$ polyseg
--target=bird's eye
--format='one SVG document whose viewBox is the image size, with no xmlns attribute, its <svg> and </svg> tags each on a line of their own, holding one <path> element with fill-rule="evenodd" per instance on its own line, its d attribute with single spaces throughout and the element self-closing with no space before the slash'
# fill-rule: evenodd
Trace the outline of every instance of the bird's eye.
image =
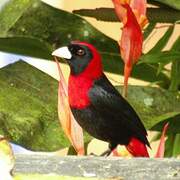
<svg viewBox="0 0 180 180">
<path fill-rule="evenodd" d="M 76 53 L 78 56 L 83 56 L 85 53 L 86 52 L 82 49 L 78 49 Z"/>
</svg>

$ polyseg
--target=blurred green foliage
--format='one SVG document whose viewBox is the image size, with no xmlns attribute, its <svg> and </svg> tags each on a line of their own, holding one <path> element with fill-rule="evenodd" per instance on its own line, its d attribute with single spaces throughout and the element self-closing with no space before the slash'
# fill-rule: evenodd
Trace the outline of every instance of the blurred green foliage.
<svg viewBox="0 0 180 180">
<path fill-rule="evenodd" d="M 77 15 L 54 8 L 38 0 L 10 0 L 0 8 L 0 50 L 2 51 L 52 60 L 51 53 L 57 47 L 62 46 L 73 40 L 77 40 L 86 41 L 95 45 L 102 55 L 104 67 L 105 71 L 112 72 L 118 74 L 123 74 L 123 63 L 120 58 L 118 43 L 95 28 L 79 15 L 93 17 L 99 20 L 108 21 L 118 21 L 112 9 L 107 8 L 91 9 L 83 9 L 74 11 Z M 148 15 L 150 22 L 144 32 L 144 37 L 148 38 L 158 22 L 165 22 L 171 23 L 167 31 L 148 53 L 142 55 L 139 62 L 133 69 L 132 77 L 146 81 L 160 86 L 159 88 L 155 87 L 130 87 L 128 100 L 138 112 L 141 117 L 146 128 L 161 131 L 165 122 L 170 121 L 170 126 L 168 132 L 168 138 L 166 146 L 166 156 L 176 156 L 180 154 L 178 148 L 180 145 L 179 137 L 180 131 L 179 125 L 180 119 L 180 94 L 179 90 L 180 86 L 180 48 L 180 39 L 178 38 L 170 50 L 163 51 L 173 32 L 175 24 L 179 23 L 180 13 L 180 4 L 178 0 L 149 0 L 148 2 L 160 6 L 156 9 L 148 8 Z M 31 66 L 21 61 L 17 63 L 4 68 L 0 70 L 0 133 L 5 135 L 15 142 L 33 150 L 39 150 L 50 151 L 59 149 L 70 145 L 60 127 L 57 115 L 57 82 L 48 76 Z M 164 66 L 169 63 L 173 64 L 170 70 Z M 91 137 L 86 136 L 86 143 Z"/>
</svg>

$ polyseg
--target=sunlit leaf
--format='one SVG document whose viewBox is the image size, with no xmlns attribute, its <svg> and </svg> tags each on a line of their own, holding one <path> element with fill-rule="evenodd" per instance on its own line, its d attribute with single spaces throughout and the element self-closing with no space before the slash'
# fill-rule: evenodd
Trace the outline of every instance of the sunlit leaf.
<svg viewBox="0 0 180 180">
<path fill-rule="evenodd" d="M 30 65 L 26 64 L 25 62 L 19 61 L 0 70 L 0 134 L 3 134 L 7 137 L 12 141 L 22 145 L 28 149 L 42 151 L 52 151 L 60 149 L 68 146 L 68 142 L 65 137 L 59 125 L 57 114 L 57 96 L 58 82 L 49 76 L 36 69 Z"/>
<path fill-rule="evenodd" d="M 8 31 L 16 22 L 22 15 L 27 9 L 29 7 L 32 5 L 33 0 L 9 0 L 11 1 L 7 1 L 5 5 L 0 9 L 0 26 L 1 24 L 0 32 L 0 36 L 6 36 Z"/>
<path fill-rule="evenodd" d="M 9 37 L 5 38 L 0 38 L 0 49 L 1 51 L 13 53 L 17 54 L 26 55 L 33 57 L 48 59 L 50 59 L 52 58 L 51 54 L 52 50 L 52 47 L 47 43 L 42 40 L 36 38 L 28 37 Z"/>
</svg>

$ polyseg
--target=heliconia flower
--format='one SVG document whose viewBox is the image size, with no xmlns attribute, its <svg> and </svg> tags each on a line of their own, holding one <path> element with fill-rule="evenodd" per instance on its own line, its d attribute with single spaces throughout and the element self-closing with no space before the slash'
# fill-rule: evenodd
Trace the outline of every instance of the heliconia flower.
<svg viewBox="0 0 180 180">
<path fill-rule="evenodd" d="M 130 7 L 132 8 L 133 12 L 135 15 L 138 22 L 138 23 L 141 27 L 142 29 L 148 22 L 148 20 L 146 16 L 147 2 L 146 0 L 131 0 L 130 3 Z"/>
<path fill-rule="evenodd" d="M 62 128 L 70 141 L 72 145 L 76 151 L 78 155 L 84 155 L 84 146 L 83 135 L 83 131 L 82 129 L 76 121 L 70 109 L 68 99 L 67 85 L 66 83 L 60 67 L 59 62 L 55 59 L 57 64 L 60 80 L 59 79 L 58 96 L 58 114 Z"/>
<path fill-rule="evenodd" d="M 127 12 L 125 8 L 124 9 L 123 5 L 128 4 L 132 10 L 136 18 L 136 21 L 137 19 L 139 25 L 143 28 L 148 22 L 148 20 L 146 16 L 147 2 L 146 0 L 112 0 L 113 4 L 114 4 L 115 10 L 117 15 L 120 20 L 125 26 L 127 19 Z"/>
<path fill-rule="evenodd" d="M 121 38 L 119 43 L 121 56 L 125 64 L 124 69 L 124 86 L 123 95 L 127 97 L 127 93 L 128 79 L 131 73 L 133 65 L 137 62 L 142 52 L 143 36 L 141 28 L 142 27 L 147 23 L 147 19 L 145 15 L 146 11 L 146 1 L 144 0 L 112 0 L 112 1 L 114 5 L 116 14 L 120 21 L 122 21 L 123 25 Z"/>
<path fill-rule="evenodd" d="M 131 73 L 133 65 L 136 63 L 141 55 L 142 51 L 143 37 L 141 29 L 130 7 L 127 3 L 126 5 L 122 5 L 126 8 L 127 12 L 127 21 L 123 28 L 120 43 L 120 48 L 121 56 L 125 64 L 124 71 L 124 91 L 123 95 L 127 97 L 127 93 L 128 79 Z"/>
<path fill-rule="evenodd" d="M 164 157 L 165 145 L 165 140 L 166 142 L 165 137 L 166 133 L 169 125 L 169 123 L 166 123 L 163 128 L 162 134 L 160 140 L 160 141 L 157 152 L 155 156 L 155 158 L 163 158 Z"/>
</svg>

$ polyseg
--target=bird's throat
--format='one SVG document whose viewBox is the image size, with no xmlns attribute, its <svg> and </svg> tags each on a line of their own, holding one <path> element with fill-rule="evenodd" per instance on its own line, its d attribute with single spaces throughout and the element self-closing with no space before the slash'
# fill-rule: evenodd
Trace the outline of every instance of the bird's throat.
<svg viewBox="0 0 180 180">
<path fill-rule="evenodd" d="M 88 96 L 88 93 L 93 84 L 93 81 L 83 77 L 78 76 L 74 76 L 70 75 L 69 79 L 68 88 L 68 93 L 69 103 L 71 107 L 81 109 L 85 108 L 90 105 L 90 100 Z"/>
</svg>

